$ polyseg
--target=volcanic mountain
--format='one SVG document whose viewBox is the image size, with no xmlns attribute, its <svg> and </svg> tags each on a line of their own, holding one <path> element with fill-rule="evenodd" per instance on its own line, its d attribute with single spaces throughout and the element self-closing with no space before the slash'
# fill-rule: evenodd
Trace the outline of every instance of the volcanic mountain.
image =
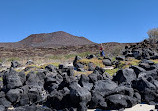
<svg viewBox="0 0 158 111">
<path fill-rule="evenodd" d="M 33 34 L 22 40 L 18 42 L 14 43 L 0 43 L 0 47 L 28 47 L 50 47 L 67 46 L 73 46 L 86 45 L 93 44 L 95 43 L 83 37 L 80 37 L 72 35 L 68 33 L 62 31 L 58 31 L 58 32 L 49 33 Z"/>
</svg>

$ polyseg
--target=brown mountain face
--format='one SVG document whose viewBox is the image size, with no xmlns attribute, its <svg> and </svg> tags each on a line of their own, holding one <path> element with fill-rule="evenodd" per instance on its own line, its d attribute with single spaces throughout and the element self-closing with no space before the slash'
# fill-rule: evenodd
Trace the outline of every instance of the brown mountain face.
<svg viewBox="0 0 158 111">
<path fill-rule="evenodd" d="M 21 47 L 28 48 L 47 48 L 63 46 L 75 46 L 86 45 L 95 44 L 95 43 L 83 37 L 80 37 L 72 35 L 62 31 L 58 31 L 58 32 L 49 33 L 33 34 L 22 40 L 18 42 L 12 43 L 0 43 L 0 47 L 9 48 L 23 48 Z"/>
<path fill-rule="evenodd" d="M 57 31 L 59 32 L 47 33 L 37 34 L 33 34 L 26 38 L 21 41 L 17 42 L 21 44 L 22 44 L 26 47 L 49 47 L 64 46 L 72 46 L 85 45 L 94 44 L 94 43 L 83 37 L 74 36 L 65 32 L 61 31 Z"/>
</svg>

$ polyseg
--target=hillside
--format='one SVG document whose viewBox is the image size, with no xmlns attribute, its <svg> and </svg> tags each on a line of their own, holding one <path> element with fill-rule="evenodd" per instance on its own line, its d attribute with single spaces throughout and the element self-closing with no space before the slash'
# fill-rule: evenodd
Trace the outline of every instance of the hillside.
<svg viewBox="0 0 158 111">
<path fill-rule="evenodd" d="M 68 33 L 62 31 L 58 31 L 58 32 L 49 33 L 33 34 L 22 40 L 18 42 L 14 43 L 0 43 L 0 47 L 15 48 L 22 47 L 31 48 L 29 47 L 33 48 L 38 47 L 43 48 L 50 47 L 48 48 L 52 47 L 67 46 L 73 46 L 86 45 L 93 44 L 95 43 L 83 37 L 80 37 L 72 35 Z"/>
<path fill-rule="evenodd" d="M 90 52 L 94 53 L 98 53 L 100 45 L 93 42 L 83 37 L 78 37 L 62 31 L 57 31 L 59 32 L 47 33 L 37 34 L 33 34 L 18 42 L 6 43 L 0 43 L 0 49 L 1 53 L 0 58 L 7 57 L 33 57 L 38 56 L 43 57 L 49 55 L 65 54 L 74 53 Z M 124 46 L 128 44 L 124 43 L 118 43 L 112 42 L 110 43 L 105 43 L 103 44 L 104 50 L 107 55 L 116 55 L 121 52 L 121 49 L 125 47 Z"/>
</svg>

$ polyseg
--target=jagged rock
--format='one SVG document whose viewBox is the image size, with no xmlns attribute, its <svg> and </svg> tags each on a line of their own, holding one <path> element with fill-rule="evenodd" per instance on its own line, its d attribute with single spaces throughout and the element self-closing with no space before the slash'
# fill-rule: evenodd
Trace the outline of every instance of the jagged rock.
<svg viewBox="0 0 158 111">
<path fill-rule="evenodd" d="M 154 65 L 150 65 L 147 63 L 141 63 L 140 62 L 139 67 L 141 67 L 146 70 L 151 70 L 155 69 L 155 66 Z"/>
<path fill-rule="evenodd" d="M 91 93 L 88 91 L 89 90 L 84 87 L 81 87 L 78 83 L 74 82 L 70 84 L 70 98 L 72 102 L 73 100 L 73 103 L 72 104 L 77 107 L 79 104 L 80 103 L 82 103 L 83 102 L 85 106 L 91 99 Z"/>
<path fill-rule="evenodd" d="M 103 64 L 106 66 L 112 66 L 112 63 L 110 59 L 108 58 L 106 58 L 102 60 Z"/>
<path fill-rule="evenodd" d="M 78 108 L 77 106 L 77 111 L 87 111 L 88 107 L 87 109 L 86 103 L 82 102 L 80 102 Z"/>
<path fill-rule="evenodd" d="M 106 96 L 107 106 L 110 106 L 107 108 L 114 110 L 115 110 L 123 108 L 131 107 L 135 105 L 136 103 L 137 105 L 137 100 L 136 99 L 129 96 L 118 94 L 114 94 L 116 95 L 111 95 L 107 97 Z"/>
<path fill-rule="evenodd" d="M 35 86 L 37 87 L 31 87 L 33 88 L 29 89 L 28 93 L 29 99 L 31 103 L 38 102 L 44 102 L 46 100 L 47 96 L 45 91 L 42 87 L 38 86 L 39 87 Z"/>
<path fill-rule="evenodd" d="M 20 106 L 24 106 L 29 104 L 30 102 L 28 94 L 21 94 L 21 97 L 19 102 Z"/>
<path fill-rule="evenodd" d="M 120 61 L 124 61 L 125 59 L 125 57 L 123 56 L 118 56 L 117 55 L 116 60 Z"/>
<path fill-rule="evenodd" d="M 3 105 L 5 107 L 11 107 L 11 105 L 12 107 L 11 102 L 9 102 L 5 97 L 1 97 L 3 98 L 0 98 L 0 105 Z"/>
<path fill-rule="evenodd" d="M 89 75 L 88 76 L 90 80 L 88 80 L 92 83 L 95 83 L 98 79 L 97 78 L 97 74 L 95 73 L 93 73 Z"/>
<path fill-rule="evenodd" d="M 73 76 L 74 74 L 74 67 L 72 66 L 66 66 L 61 64 L 60 63 L 59 68 L 63 74 L 64 73 L 66 72 L 68 76 Z"/>
<path fill-rule="evenodd" d="M 100 109 L 104 109 L 108 106 L 107 105 L 103 96 L 104 95 L 102 95 L 97 91 L 98 92 L 92 91 L 92 96 L 91 100 L 89 104 L 89 108 L 93 109 L 102 108 Z"/>
<path fill-rule="evenodd" d="M 111 92 L 117 87 L 119 86 L 114 82 L 109 79 L 105 80 L 97 80 L 99 81 L 95 82 L 94 89 L 92 89 L 96 92 L 100 92 L 101 95 L 104 96 Z"/>
<path fill-rule="evenodd" d="M 18 87 L 22 86 L 21 78 L 19 77 L 17 72 L 11 69 L 10 70 L 10 71 L 5 73 L 3 77 L 3 82 L 7 89 L 17 88 Z"/>
<path fill-rule="evenodd" d="M 27 65 L 31 65 L 35 63 L 31 60 L 28 60 L 26 64 Z"/>
<path fill-rule="evenodd" d="M 107 73 L 105 73 L 104 72 L 103 77 L 105 80 L 108 79 L 113 79 L 113 77 Z"/>
<path fill-rule="evenodd" d="M 132 51 L 131 51 L 135 59 L 141 59 L 141 55 L 142 51 L 138 49 L 132 49 Z"/>
<path fill-rule="evenodd" d="M 85 69 L 83 68 L 78 68 L 77 71 L 84 72 L 85 72 Z"/>
<path fill-rule="evenodd" d="M 90 91 L 92 89 L 93 85 L 92 83 L 89 83 L 89 78 L 85 75 L 82 74 L 80 80 L 79 81 L 79 85 L 80 83 L 81 87 L 84 87 Z"/>
<path fill-rule="evenodd" d="M 152 61 L 145 59 L 143 59 L 143 61 L 142 59 L 140 63 L 145 63 L 149 65 L 153 65 L 156 64 Z"/>
<path fill-rule="evenodd" d="M 0 105 L 0 111 L 5 111 L 5 107 L 2 105 Z"/>
<path fill-rule="evenodd" d="M 40 80 L 34 72 L 31 72 L 27 74 L 26 78 L 27 80 L 26 81 L 26 85 L 33 86 L 40 86 L 38 85 L 43 86 L 44 82 L 43 84 L 43 81 Z"/>
<path fill-rule="evenodd" d="M 19 76 L 22 83 L 23 85 L 25 81 L 26 83 L 26 76 L 24 72 L 19 72 L 18 75 Z"/>
<path fill-rule="evenodd" d="M 146 70 L 138 66 L 132 66 L 129 68 L 132 68 L 137 76 L 138 78 L 139 73 L 143 72 L 147 71 Z"/>
<path fill-rule="evenodd" d="M 11 89 L 7 92 L 6 96 L 10 102 L 14 104 L 20 101 L 21 94 L 24 92 L 20 89 Z"/>
<path fill-rule="evenodd" d="M 123 82 L 125 82 L 129 83 L 134 80 L 136 79 L 136 75 L 133 69 L 125 68 L 127 69 L 119 70 L 113 78 L 113 81 L 117 81 L 119 84 Z"/>
<path fill-rule="evenodd" d="M 81 63 L 76 63 L 75 67 L 78 69 L 79 68 L 84 68 L 84 65 Z"/>
<path fill-rule="evenodd" d="M 134 97 L 137 99 L 138 103 L 141 103 L 141 95 L 137 92 L 135 92 L 133 96 Z"/>
<path fill-rule="evenodd" d="M 14 68 L 20 67 L 22 65 L 16 61 L 12 61 L 11 63 L 11 67 Z"/>
<path fill-rule="evenodd" d="M 56 73 L 56 69 L 58 69 L 56 67 L 50 64 L 49 66 L 48 64 L 45 68 L 46 70 L 51 72 Z"/>
<path fill-rule="evenodd" d="M 88 62 L 88 71 L 94 71 L 95 69 L 94 63 L 90 62 L 89 64 Z"/>
<path fill-rule="evenodd" d="M 76 56 L 73 62 L 74 67 L 76 67 L 77 60 L 78 61 L 82 59 L 80 56 Z"/>
<path fill-rule="evenodd" d="M 102 75 L 105 71 L 106 70 L 100 67 L 96 66 L 95 70 L 92 72 L 97 74 L 98 73 Z"/>
<path fill-rule="evenodd" d="M 87 56 L 86 58 L 88 59 L 91 59 L 97 56 L 94 55 L 92 54 L 88 55 Z"/>
</svg>

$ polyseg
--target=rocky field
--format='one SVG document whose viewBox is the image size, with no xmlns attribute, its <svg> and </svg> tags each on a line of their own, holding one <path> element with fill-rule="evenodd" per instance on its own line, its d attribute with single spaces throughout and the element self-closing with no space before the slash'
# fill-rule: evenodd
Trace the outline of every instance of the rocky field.
<svg viewBox="0 0 158 111">
<path fill-rule="evenodd" d="M 68 64 L 61 64 L 57 65 L 53 64 L 47 64 L 40 66 L 36 66 L 33 61 L 28 61 L 25 66 L 21 64 L 16 61 L 11 61 L 11 66 L 7 68 L 0 72 L 1 79 L 0 82 L 0 111 L 55 111 L 59 110 L 68 111 L 86 111 L 89 109 L 112 110 L 122 110 L 125 108 L 129 108 L 139 103 L 144 103 L 154 105 L 157 109 L 158 95 L 158 55 L 155 49 L 150 48 L 148 41 L 145 41 L 136 45 L 132 45 L 126 46 L 124 50 L 122 50 L 122 55 L 117 56 L 113 59 L 108 57 L 100 57 L 94 54 L 88 55 L 84 58 L 76 56 L 72 63 Z"/>
</svg>

